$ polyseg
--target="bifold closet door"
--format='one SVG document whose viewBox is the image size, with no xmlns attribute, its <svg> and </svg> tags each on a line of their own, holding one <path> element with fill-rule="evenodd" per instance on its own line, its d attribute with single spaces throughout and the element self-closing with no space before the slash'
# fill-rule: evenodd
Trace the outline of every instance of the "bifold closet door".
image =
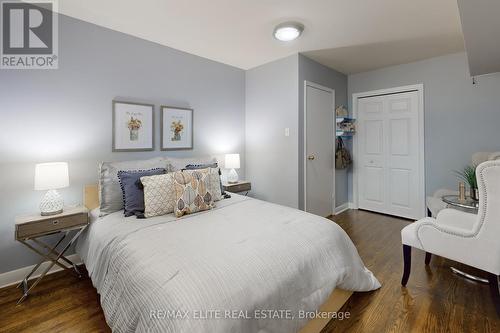
<svg viewBox="0 0 500 333">
<path fill-rule="evenodd" d="M 358 184 L 359 208 L 409 218 L 416 219 L 421 217 L 421 205 L 420 172 L 420 153 L 419 134 L 419 95 L 417 91 L 362 98 L 358 98 L 358 126 L 357 130 L 358 140 Z"/>
</svg>

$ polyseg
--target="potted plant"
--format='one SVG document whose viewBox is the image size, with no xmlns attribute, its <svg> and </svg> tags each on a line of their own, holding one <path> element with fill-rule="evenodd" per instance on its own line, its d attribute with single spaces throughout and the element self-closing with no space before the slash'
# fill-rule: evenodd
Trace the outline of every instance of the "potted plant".
<svg viewBox="0 0 500 333">
<path fill-rule="evenodd" d="M 474 165 L 469 165 L 471 166 L 467 166 L 461 171 L 455 171 L 456 174 L 469 185 L 470 189 L 470 195 L 471 199 L 475 200 L 479 200 L 479 193 L 477 184 L 477 180 L 475 170 L 476 172 L 476 166 Z"/>
</svg>

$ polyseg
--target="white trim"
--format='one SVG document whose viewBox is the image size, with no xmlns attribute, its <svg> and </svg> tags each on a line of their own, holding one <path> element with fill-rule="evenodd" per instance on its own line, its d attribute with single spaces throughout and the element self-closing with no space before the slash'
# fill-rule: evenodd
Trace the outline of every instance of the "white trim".
<svg viewBox="0 0 500 333">
<path fill-rule="evenodd" d="M 424 84 L 416 84 L 414 85 L 403 86 L 371 91 L 352 94 L 352 117 L 357 120 L 358 110 L 358 99 L 364 97 L 369 97 L 379 95 L 400 93 L 410 91 L 418 91 L 419 97 L 419 152 L 420 175 L 419 184 L 419 191 L 421 199 L 419 204 L 422 217 L 427 217 L 425 203 L 425 153 L 424 136 L 425 132 L 424 109 Z M 359 206 L 358 187 L 358 142 L 357 137 L 355 134 L 353 137 L 353 194 L 353 208 L 357 210 Z"/>
<path fill-rule="evenodd" d="M 333 215 L 336 215 L 341 213 L 350 209 L 349 206 L 350 203 L 348 202 L 345 203 L 340 205 L 336 207 Z"/>
<path fill-rule="evenodd" d="M 307 211 L 307 148 L 306 150 L 307 144 L 307 86 L 311 87 L 328 92 L 332 93 L 332 102 L 333 122 L 332 126 L 333 132 L 332 134 L 336 136 L 335 131 L 336 127 L 335 110 L 335 90 L 331 88 L 320 85 L 316 83 L 310 81 L 304 80 L 304 86 L 303 127 L 303 169 L 303 185 L 304 211 Z M 335 214 L 335 199 L 336 195 L 335 190 L 335 166 L 333 169 L 332 197 L 332 214 Z M 335 141 L 333 144 L 333 156 L 335 156 Z M 335 161 L 333 161 L 333 165 L 335 165 Z"/>
<path fill-rule="evenodd" d="M 29 266 L 18 269 L 0 274 L 0 288 L 2 288 L 16 284 L 22 281 L 27 274 L 36 266 L 34 265 Z M 30 279 L 38 277 L 43 270 L 47 268 L 51 261 L 45 261 L 38 269 L 36 274 L 33 275 Z M 77 265 L 80 265 L 82 262 L 81 258 L 76 254 L 73 254 L 66 257 Z M 59 266 L 55 265 L 46 274 L 51 274 L 63 270 Z"/>
</svg>

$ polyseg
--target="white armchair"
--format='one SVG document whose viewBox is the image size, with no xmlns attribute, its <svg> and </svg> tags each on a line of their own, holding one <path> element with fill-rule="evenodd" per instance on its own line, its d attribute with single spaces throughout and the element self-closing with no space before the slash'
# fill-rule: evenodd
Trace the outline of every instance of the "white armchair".
<svg viewBox="0 0 500 333">
<path fill-rule="evenodd" d="M 402 236 L 404 267 L 402 285 L 406 286 L 409 278 L 411 263 L 411 251 L 412 247 L 478 268 L 488 273 L 488 279 L 492 296 L 498 314 L 500 317 L 500 298 L 498 280 L 500 273 L 500 160 L 483 162 L 476 168 L 476 175 L 480 194 L 478 215 L 452 209 L 445 209 L 439 212 L 436 219 L 428 217 L 411 224 L 402 230 Z M 426 257 L 426 264 L 430 261 Z"/>
</svg>

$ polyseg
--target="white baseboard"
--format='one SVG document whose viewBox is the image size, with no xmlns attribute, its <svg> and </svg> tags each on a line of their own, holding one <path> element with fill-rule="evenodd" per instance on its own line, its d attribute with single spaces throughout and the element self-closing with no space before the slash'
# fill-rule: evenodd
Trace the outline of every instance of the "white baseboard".
<svg viewBox="0 0 500 333">
<path fill-rule="evenodd" d="M 335 208 L 335 215 L 339 214 L 347 210 L 352 209 L 354 208 L 354 204 L 351 202 L 347 202 L 345 203 L 340 205 Z"/>
<path fill-rule="evenodd" d="M 0 288 L 6 287 L 12 285 L 17 284 L 22 281 L 27 274 L 32 270 L 35 265 L 25 267 L 11 271 L 0 274 Z M 41 272 L 48 267 L 51 261 L 46 261 L 40 266 L 35 274 L 30 277 L 30 279 L 36 277 L 40 276 Z M 66 257 L 77 265 L 81 264 L 82 262 L 81 258 L 77 254 L 73 254 Z M 63 269 L 57 265 L 54 265 L 47 274 L 52 274 Z"/>
</svg>

